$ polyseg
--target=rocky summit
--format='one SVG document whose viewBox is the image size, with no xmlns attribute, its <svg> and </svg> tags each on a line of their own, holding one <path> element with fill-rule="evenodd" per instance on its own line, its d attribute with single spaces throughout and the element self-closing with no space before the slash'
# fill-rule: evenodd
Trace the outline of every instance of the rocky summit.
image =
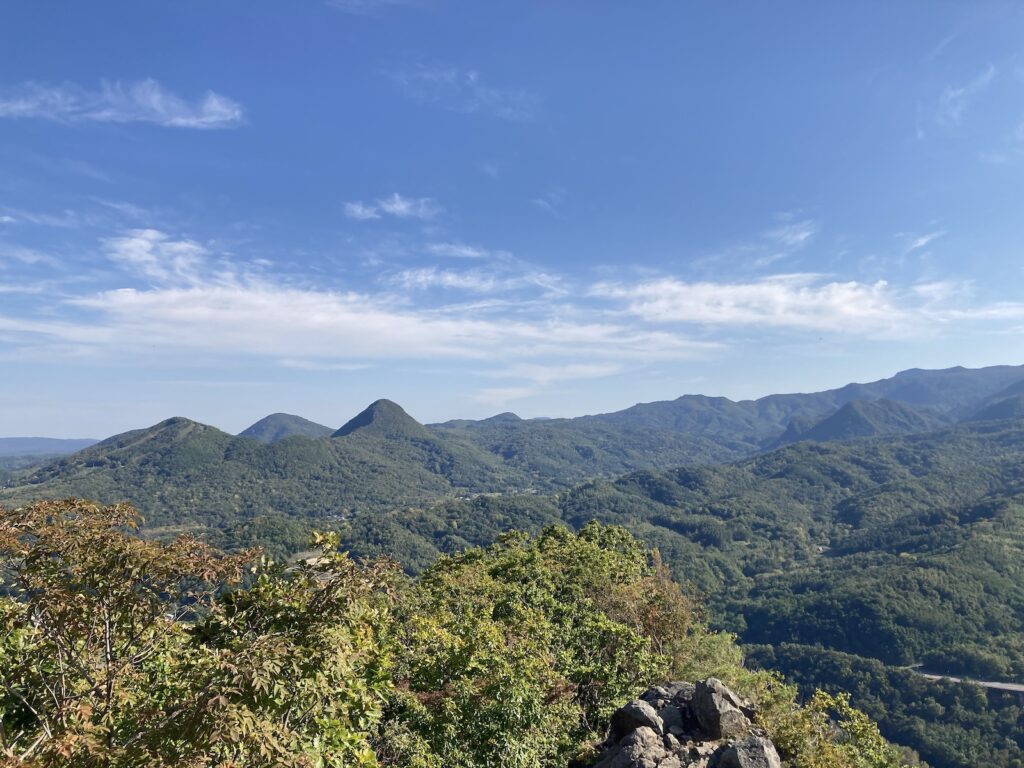
<svg viewBox="0 0 1024 768">
<path fill-rule="evenodd" d="M 764 731 L 754 726 L 755 708 L 751 702 L 738 696 L 719 680 L 710 678 L 693 684 L 680 681 L 653 687 L 615 712 L 611 720 L 608 737 L 602 744 L 592 768 L 781 768 L 781 761 L 774 745 Z"/>
</svg>

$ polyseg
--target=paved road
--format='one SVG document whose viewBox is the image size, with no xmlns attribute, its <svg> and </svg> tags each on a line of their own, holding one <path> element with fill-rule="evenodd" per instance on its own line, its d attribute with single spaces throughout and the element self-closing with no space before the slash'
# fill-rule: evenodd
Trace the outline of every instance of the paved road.
<svg viewBox="0 0 1024 768">
<path fill-rule="evenodd" d="M 974 684 L 984 688 L 1013 692 L 1024 694 L 1024 684 L 1000 682 L 984 681 L 970 679 L 966 679 L 945 675 L 940 675 L 917 672 L 922 676 L 928 679 L 935 680 L 945 680 L 953 682 Z"/>
</svg>

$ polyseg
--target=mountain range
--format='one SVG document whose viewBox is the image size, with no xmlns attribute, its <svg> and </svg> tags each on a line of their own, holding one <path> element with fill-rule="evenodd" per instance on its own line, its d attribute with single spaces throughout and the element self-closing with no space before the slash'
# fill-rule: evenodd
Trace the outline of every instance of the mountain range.
<svg viewBox="0 0 1024 768">
<path fill-rule="evenodd" d="M 236 436 L 180 417 L 121 434 L 34 467 L 8 470 L 0 498 L 8 503 L 40 496 L 84 495 L 104 501 L 129 500 L 140 506 L 153 522 L 195 517 L 208 520 L 276 514 L 313 519 L 407 506 L 476 493 L 554 491 L 597 477 L 613 477 L 639 470 L 729 462 L 797 441 L 831 441 L 925 432 L 964 420 L 1007 417 L 1024 412 L 1024 366 L 999 366 L 981 369 L 909 370 L 879 381 L 810 394 L 773 395 L 748 402 L 688 394 L 672 401 L 639 404 L 614 413 L 563 419 L 522 419 L 508 412 L 483 420 L 460 420 L 423 426 L 392 401 L 378 400 L 336 430 L 294 415 L 278 413 L 265 417 Z M 7 443 L 41 450 L 42 441 Z"/>
<path fill-rule="evenodd" d="M 0 490 L 0 504 L 75 495 L 107 502 L 130 500 L 146 515 L 145 534 L 159 537 L 189 530 L 228 548 L 260 545 L 281 556 L 301 551 L 312 529 L 335 528 L 354 555 L 395 555 L 412 571 L 427 567 L 440 555 L 491 542 L 511 528 L 535 531 L 553 522 L 578 527 L 593 519 L 625 526 L 658 551 L 677 577 L 705 595 L 715 626 L 737 634 L 753 659 L 807 686 L 854 691 L 856 702 L 880 722 L 887 736 L 917 749 L 933 768 L 990 765 L 1008 768 L 1024 763 L 1024 706 L 1015 698 L 978 698 L 969 685 L 924 679 L 913 668 L 959 677 L 1024 681 L 1024 365 L 983 369 L 911 370 L 880 381 L 811 394 L 786 394 L 744 402 L 694 395 L 573 419 L 522 419 L 508 412 L 486 419 L 422 425 L 391 400 L 378 400 L 337 429 L 285 414 L 267 416 L 237 436 L 181 417 L 116 436 L 34 467 L 9 470 Z"/>
</svg>

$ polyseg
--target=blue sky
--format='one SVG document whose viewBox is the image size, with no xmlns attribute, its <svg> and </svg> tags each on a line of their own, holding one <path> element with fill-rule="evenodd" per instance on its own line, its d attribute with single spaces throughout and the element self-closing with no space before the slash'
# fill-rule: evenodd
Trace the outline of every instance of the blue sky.
<svg viewBox="0 0 1024 768">
<path fill-rule="evenodd" d="M 0 435 L 102 436 L 182 414 L 235 432 L 269 412 L 285 410 L 337 426 L 378 396 L 393 398 L 423 421 L 515 411 L 525 416 L 582 414 L 695 392 L 742 398 L 875 379 L 905 368 L 1024 363 L 1024 6 L 1015 2 L 458 2 L 454 0 L 206 0 L 192 3 L 106 0 L 100 3 L 0 3 Z"/>
</svg>

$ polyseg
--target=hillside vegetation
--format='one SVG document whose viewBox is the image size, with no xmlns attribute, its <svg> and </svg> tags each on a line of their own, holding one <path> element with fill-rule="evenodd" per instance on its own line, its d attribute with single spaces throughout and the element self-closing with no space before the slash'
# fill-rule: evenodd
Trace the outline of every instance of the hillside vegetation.
<svg viewBox="0 0 1024 768">
<path fill-rule="evenodd" d="M 755 660 L 811 686 L 853 691 L 857 702 L 879 720 L 887 736 L 917 749 L 933 766 L 1024 766 L 1024 712 L 1016 695 L 987 697 L 971 686 L 927 681 L 909 667 L 962 677 L 1024 681 L 1024 421 L 976 422 L 927 434 L 844 443 L 802 443 L 731 465 L 636 473 L 614 481 L 595 481 L 551 497 L 484 498 L 349 522 L 344 530 L 355 551 L 408 551 L 414 562 L 427 562 L 434 551 L 452 551 L 494 535 L 506 526 L 535 527 L 557 519 L 578 527 L 593 519 L 623 525 L 658 551 L 677 577 L 705 593 L 714 623 L 756 647 Z"/>
<path fill-rule="evenodd" d="M 934 768 L 1024 767 L 1024 710 L 1016 695 L 982 694 L 972 685 L 927 681 L 917 671 L 1024 683 L 1024 421 L 1014 417 L 1023 386 L 1021 368 L 907 372 L 882 382 L 809 395 L 781 395 L 743 403 L 693 396 L 575 420 L 523 420 L 509 413 L 478 422 L 423 426 L 390 401 L 378 401 L 328 437 L 291 436 L 266 442 L 231 435 L 181 418 L 119 436 L 35 470 L 12 472 L 0 495 L 8 504 L 71 496 L 137 503 L 145 516 L 144 535 L 164 539 L 187 530 L 231 551 L 258 544 L 281 556 L 303 550 L 312 529 L 335 529 L 354 556 L 398 556 L 408 574 L 422 573 L 443 556 L 491 543 L 511 528 L 535 532 L 557 523 L 581 529 L 592 520 L 625 527 L 659 553 L 677 578 L 705 596 L 711 625 L 737 633 L 758 663 L 785 673 L 805 687 L 847 691 L 879 721 L 886 736 L 917 749 Z M 655 457 L 676 456 L 664 444 L 702 453 L 701 463 L 665 469 Z M 761 440 L 776 442 L 787 432 L 811 437 L 769 452 L 755 452 Z M 606 472 L 648 462 L 654 467 L 610 478 Z M 732 463 L 709 464 L 713 456 L 756 453 Z"/>
<path fill-rule="evenodd" d="M 904 761 L 871 724 L 839 702 L 820 697 L 808 708 L 795 705 L 794 692 L 769 676 L 744 670 L 730 637 L 713 633 L 700 621 L 698 609 L 639 544 L 620 528 L 590 525 L 577 533 L 553 526 L 534 538 L 511 533 L 492 546 L 441 559 L 413 582 L 386 561 L 359 563 L 336 551 L 337 539 L 320 535 L 317 555 L 289 566 L 258 559 L 253 552 L 226 556 L 187 536 L 165 544 L 131 538 L 121 531 L 137 522 L 134 510 L 68 500 L 0 512 L 0 564 L 8 594 L 0 597 L 0 754 L 9 766 L 205 766 L 313 768 L 389 765 L 411 768 L 557 768 L 589 760 L 616 707 L 656 681 L 714 674 L 757 702 L 757 725 L 774 738 L 788 764 L 805 768 L 898 768 Z M 850 728 L 836 731 L 827 718 L 834 703 Z"/>
</svg>

